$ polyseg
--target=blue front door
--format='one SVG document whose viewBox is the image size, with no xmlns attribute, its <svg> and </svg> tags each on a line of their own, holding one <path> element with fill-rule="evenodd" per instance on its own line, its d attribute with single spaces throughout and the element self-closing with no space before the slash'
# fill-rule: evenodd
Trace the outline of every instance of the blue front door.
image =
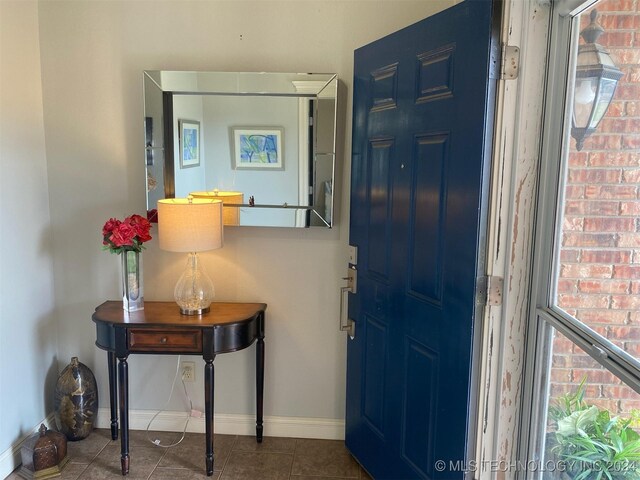
<svg viewBox="0 0 640 480">
<path fill-rule="evenodd" d="M 463 465 L 473 444 L 474 386 L 474 343 L 480 330 L 481 308 L 476 301 L 477 284 L 483 273 L 482 253 L 486 187 L 496 59 L 492 57 L 493 4 L 489 1 L 469 0 L 355 51 L 350 244 L 358 247 L 357 293 L 349 297 L 349 317 L 356 322 L 356 337 L 348 341 L 346 446 L 375 479 L 463 478 Z"/>
</svg>

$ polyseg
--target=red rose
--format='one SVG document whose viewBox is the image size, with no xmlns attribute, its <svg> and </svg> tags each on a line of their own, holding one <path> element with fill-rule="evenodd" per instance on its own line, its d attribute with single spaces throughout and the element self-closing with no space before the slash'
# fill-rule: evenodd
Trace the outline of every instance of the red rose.
<svg viewBox="0 0 640 480">
<path fill-rule="evenodd" d="M 102 230 L 104 250 L 109 250 L 114 253 L 121 253 L 124 251 L 140 251 L 144 248 L 143 243 L 152 239 L 150 234 L 151 224 L 147 219 L 137 214 L 134 214 L 127 217 L 122 221 L 111 217 L 104 225 Z"/>
<path fill-rule="evenodd" d="M 136 234 L 135 230 L 132 226 L 127 223 L 120 223 L 111 233 L 110 241 L 117 247 L 128 246 L 133 246 L 133 240 Z"/>
<path fill-rule="evenodd" d="M 140 215 L 135 214 L 126 218 L 125 222 L 129 223 L 134 229 L 139 242 L 143 243 L 152 239 L 149 233 L 150 231 L 151 225 L 149 221 Z"/>
<path fill-rule="evenodd" d="M 102 230 L 103 236 L 104 237 L 105 237 L 112 232 L 115 228 L 121 224 L 122 223 L 118 220 L 114 218 L 110 218 L 104 225 Z"/>
<path fill-rule="evenodd" d="M 134 214 L 130 216 L 126 218 L 125 217 L 125 222 L 129 223 L 133 225 L 142 225 L 150 223 L 143 217 L 139 215 L 135 214 Z"/>
<path fill-rule="evenodd" d="M 138 240 L 141 243 L 143 243 L 152 239 L 151 234 L 150 236 L 149 231 L 148 229 L 146 230 L 137 232 Z"/>
</svg>

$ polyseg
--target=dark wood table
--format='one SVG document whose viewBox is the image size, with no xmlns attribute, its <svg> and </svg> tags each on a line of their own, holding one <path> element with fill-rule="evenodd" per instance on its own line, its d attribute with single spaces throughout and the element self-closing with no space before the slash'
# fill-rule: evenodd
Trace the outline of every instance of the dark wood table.
<svg viewBox="0 0 640 480">
<path fill-rule="evenodd" d="M 173 302 L 145 302 L 143 311 L 127 312 L 123 310 L 121 301 L 107 301 L 96 308 L 92 318 L 97 328 L 96 346 L 108 352 L 109 383 L 111 416 L 111 434 L 114 441 L 118 436 L 118 402 L 120 407 L 121 448 L 122 475 L 129 473 L 128 398 L 128 368 L 127 359 L 130 354 L 201 354 L 205 361 L 204 375 L 205 397 L 206 461 L 207 475 L 212 475 L 214 461 L 213 448 L 214 360 L 216 355 L 246 348 L 256 341 L 256 393 L 257 397 L 256 430 L 257 442 L 261 442 L 263 434 L 264 348 L 265 313 L 266 303 L 212 303 L 210 313 L 190 316 L 180 314 L 178 306 Z"/>
</svg>

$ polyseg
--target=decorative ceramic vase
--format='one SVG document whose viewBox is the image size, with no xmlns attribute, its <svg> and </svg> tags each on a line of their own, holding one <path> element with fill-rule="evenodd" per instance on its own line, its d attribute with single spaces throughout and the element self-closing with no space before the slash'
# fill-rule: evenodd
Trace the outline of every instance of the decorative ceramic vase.
<svg viewBox="0 0 640 480">
<path fill-rule="evenodd" d="M 143 291 L 142 258 L 140 252 L 134 251 L 124 251 L 121 253 L 122 261 L 122 279 L 123 301 L 123 309 L 130 312 L 141 310 L 144 308 Z"/>
<path fill-rule="evenodd" d="M 70 440 L 74 441 L 86 438 L 93 429 L 98 409 L 98 392 L 95 378 L 91 370 L 85 365 L 78 361 L 78 357 L 72 357 L 70 364 L 66 366 L 59 376 L 56 384 L 54 405 L 56 422 L 60 431 Z"/>
</svg>

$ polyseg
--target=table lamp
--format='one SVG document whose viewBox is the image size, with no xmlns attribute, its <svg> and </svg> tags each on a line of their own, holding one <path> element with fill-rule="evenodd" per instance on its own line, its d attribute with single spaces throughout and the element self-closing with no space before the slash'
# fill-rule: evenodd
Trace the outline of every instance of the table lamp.
<svg viewBox="0 0 640 480">
<path fill-rule="evenodd" d="M 221 200 L 186 198 L 158 200 L 158 225 L 159 247 L 164 250 L 176 252 L 185 252 L 189 254 L 185 270 L 178 281 L 174 291 L 174 298 L 180 308 L 180 312 L 185 315 L 199 315 L 210 311 L 210 305 L 214 297 L 214 289 L 212 281 L 201 267 L 199 261 L 198 252 L 216 249 L 223 246 L 222 204 Z"/>
</svg>

